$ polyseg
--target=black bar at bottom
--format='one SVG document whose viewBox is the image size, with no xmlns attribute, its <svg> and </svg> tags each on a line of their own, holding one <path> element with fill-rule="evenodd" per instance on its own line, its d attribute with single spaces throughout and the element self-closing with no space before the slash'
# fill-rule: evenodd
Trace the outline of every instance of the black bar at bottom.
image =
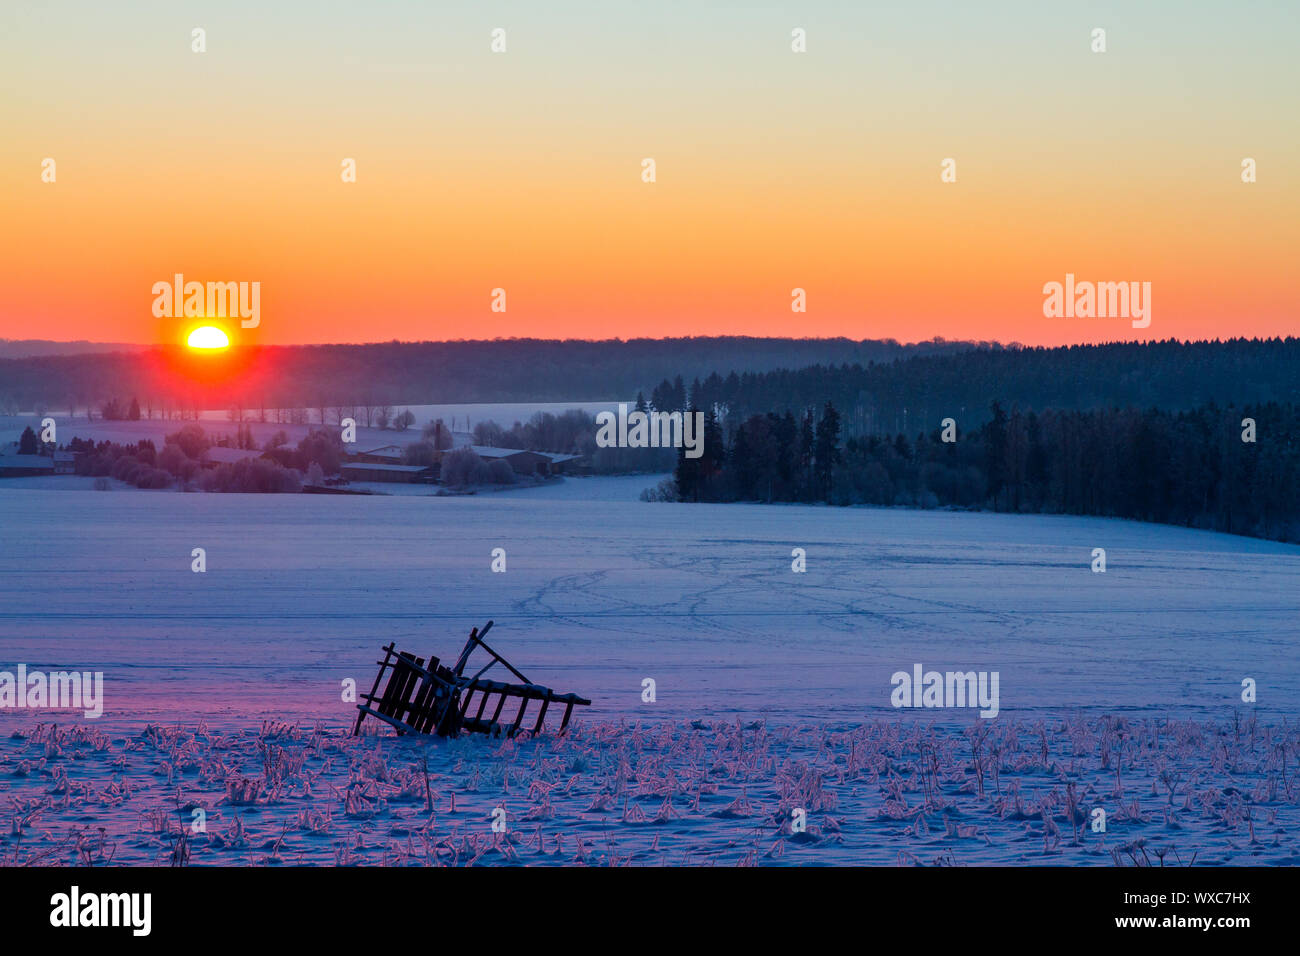
<svg viewBox="0 0 1300 956">
<path fill-rule="evenodd" d="M 334 945 L 370 943 L 378 925 L 388 932 L 407 924 L 413 934 L 429 921 L 387 919 L 411 900 L 411 886 L 419 885 L 420 907 L 447 905 L 446 918 L 473 930 L 475 908 L 461 905 L 470 900 L 507 900 L 514 925 L 527 926 L 532 915 L 545 918 L 555 930 L 584 931 L 592 920 L 646 920 L 690 927 L 693 941 L 704 927 L 735 944 L 736 938 L 769 931 L 771 919 L 790 919 L 793 925 L 860 934 L 864 940 L 966 944 L 1021 940 L 1119 938 L 1179 941 L 1195 935 L 1229 947 L 1259 928 L 1281 933 L 1292 927 L 1297 875 L 1295 869 L 1189 868 L 773 868 L 769 869 L 621 868 L 598 874 L 591 868 L 433 868 L 416 875 L 407 868 L 0 868 L 0 901 L 9 942 L 35 935 L 140 938 L 147 927 L 149 937 L 183 944 L 204 936 L 217 920 L 237 932 L 255 932 L 260 946 L 285 941 L 297 946 L 318 939 Z M 105 912 L 108 921 L 116 909 L 118 926 L 84 927 L 82 914 Z M 144 898 L 118 894 L 149 894 L 146 928 Z M 71 919 L 74 886 L 79 913 Z"/>
</svg>

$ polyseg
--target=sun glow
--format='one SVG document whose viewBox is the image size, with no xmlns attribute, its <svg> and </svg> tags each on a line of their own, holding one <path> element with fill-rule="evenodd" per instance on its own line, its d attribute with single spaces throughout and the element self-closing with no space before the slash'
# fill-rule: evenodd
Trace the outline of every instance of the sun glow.
<svg viewBox="0 0 1300 956">
<path fill-rule="evenodd" d="M 229 344 L 228 335 L 219 328 L 212 326 L 204 326 L 194 329 L 188 336 L 187 343 L 190 348 L 207 350 L 228 348 Z"/>
</svg>

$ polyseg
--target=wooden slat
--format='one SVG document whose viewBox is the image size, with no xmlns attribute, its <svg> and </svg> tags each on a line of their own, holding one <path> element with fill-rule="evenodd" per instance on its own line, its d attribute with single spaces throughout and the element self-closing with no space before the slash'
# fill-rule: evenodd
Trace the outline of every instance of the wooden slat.
<svg viewBox="0 0 1300 956">
<path fill-rule="evenodd" d="M 436 685 L 430 678 L 427 671 L 425 677 L 416 677 L 413 683 L 414 695 L 411 699 L 410 708 L 406 721 L 409 725 L 417 729 L 425 722 L 428 707 L 432 705 L 433 692 Z M 421 664 L 423 659 L 417 659 Z"/>
<path fill-rule="evenodd" d="M 525 712 L 529 702 L 530 697 L 524 696 L 521 701 L 520 707 L 515 720 L 508 735 L 512 737 L 516 735 L 522 723 Z"/>
<path fill-rule="evenodd" d="M 438 676 L 439 658 L 430 654 L 426 667 L 418 700 L 419 714 L 411 722 L 417 732 L 427 734 L 440 718 L 442 709 L 449 695 L 446 683 Z"/>
<path fill-rule="evenodd" d="M 368 702 L 373 702 L 378 691 L 379 685 L 388 662 L 392 655 L 395 644 L 391 642 L 384 648 L 385 654 L 384 661 L 380 662 L 380 666 L 378 671 L 370 693 L 367 698 Z M 355 736 L 359 733 L 362 721 L 365 715 L 360 709 L 354 728 L 353 735 Z"/>
<path fill-rule="evenodd" d="M 497 723 L 506 702 L 507 696 L 503 693 L 500 697 L 495 712 L 490 722 L 494 724 Z"/>
<path fill-rule="evenodd" d="M 550 702 L 553 696 L 548 696 L 543 699 L 539 714 L 533 730 L 533 735 L 536 736 L 542 732 L 545 716 Z"/>
<path fill-rule="evenodd" d="M 399 690 L 393 715 L 405 724 L 411 724 L 411 697 L 415 693 L 419 676 L 414 669 L 422 667 L 423 659 L 414 657 L 408 654 L 402 654 L 402 658 L 408 666 L 404 667 L 404 681 Z"/>
<path fill-rule="evenodd" d="M 569 723 L 575 701 L 569 700 L 566 707 L 565 712 L 560 729 L 560 733 L 563 734 Z"/>
<path fill-rule="evenodd" d="M 405 682 L 407 672 L 404 666 L 403 658 L 399 655 L 390 665 L 390 675 L 378 707 L 379 712 L 390 715 L 394 712 L 401 689 Z"/>
</svg>

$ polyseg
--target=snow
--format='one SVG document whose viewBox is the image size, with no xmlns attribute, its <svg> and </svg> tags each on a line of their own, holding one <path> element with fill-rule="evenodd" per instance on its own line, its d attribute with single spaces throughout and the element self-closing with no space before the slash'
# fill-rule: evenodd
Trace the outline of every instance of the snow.
<svg viewBox="0 0 1300 956">
<path fill-rule="evenodd" d="M 648 717 L 639 704 L 641 677 L 663 675 L 656 716 L 860 715 L 888 706 L 889 675 L 906 663 L 1000 671 L 1004 712 L 1098 706 L 1216 713 L 1236 699 L 1241 678 L 1255 676 L 1267 706 L 1294 713 L 1300 702 L 1292 624 L 1300 607 L 1300 548 L 1191 530 L 1096 519 L 806 507 L 645 504 L 631 498 L 658 478 L 570 479 L 550 487 L 462 497 L 43 493 L 0 489 L 0 513 L 10 545 L 0 555 L 0 640 L 10 656 L 33 664 L 53 658 L 108 670 L 114 712 L 152 718 L 292 712 L 306 718 L 341 716 L 327 690 L 389 640 L 456 647 L 469 628 L 493 617 L 502 644 L 541 671 L 568 676 L 593 692 L 602 712 Z M 184 710 L 139 711 L 158 671 L 235 681 L 217 696 L 187 692 Z M 1089 568 L 1093 547 L 1107 548 L 1108 572 L 1094 575 Z M 194 547 L 207 549 L 207 573 L 189 571 Z M 490 552 L 507 549 L 507 573 L 490 572 Z M 791 572 L 793 547 L 807 550 L 808 573 Z M 288 688 L 278 686 L 288 651 L 296 677 Z"/>
<path fill-rule="evenodd" d="M 799 761 L 819 767 L 840 805 L 810 815 L 820 840 L 789 839 L 786 854 L 759 862 L 895 862 L 903 848 L 927 862 L 949 849 L 965 862 L 1112 862 L 1108 849 L 1048 849 L 1051 833 L 1015 836 L 1027 824 L 976 799 L 967 733 L 984 725 L 1019 733 L 1024 751 L 1037 750 L 1033 728 L 1046 721 L 1055 757 L 1041 768 L 1007 763 L 1006 776 L 1047 793 L 1073 773 L 1088 800 L 1104 800 L 1116 773 L 1090 747 L 1109 717 L 1133 721 L 1131 739 L 1151 742 L 1125 771 L 1125 802 L 1139 798 L 1148 823 L 1114 824 L 1109 847 L 1135 835 L 1169 838 L 1158 766 L 1176 769 L 1188 787 L 1177 847 L 1202 849 L 1201 861 L 1295 862 L 1297 798 L 1260 795 L 1276 781 L 1266 737 L 1252 732 L 1235 772 L 1214 760 L 1216 733 L 1244 748 L 1244 722 L 1275 728 L 1300 716 L 1300 665 L 1294 625 L 1300 606 L 1300 547 L 1231 536 L 1105 519 L 791 506 L 642 504 L 635 497 L 661 477 L 579 478 L 507 493 L 456 497 L 64 492 L 59 495 L 0 481 L 0 668 L 103 670 L 106 716 L 93 722 L 66 713 L 43 718 L 133 741 L 148 723 L 228 734 L 250 777 L 262 775 L 257 729 L 263 720 L 322 726 L 339 753 L 358 746 L 336 736 L 356 715 L 339 691 L 347 677 L 368 690 L 381 645 L 452 657 L 471 627 L 494 619 L 493 644 L 534 681 L 592 698 L 572 740 L 511 743 L 511 758 L 535 769 L 549 759 L 596 763 L 592 771 L 537 776 L 545 783 L 580 778 L 568 803 L 557 793 L 548 812 L 512 784 L 512 807 L 554 830 L 604 832 L 583 814 L 603 790 L 619 792 L 606 760 L 663 758 L 656 777 L 698 774 L 700 760 L 742 760 L 724 741 L 740 737 L 776 762 L 745 769 L 748 787 L 726 783 L 696 811 L 681 793 L 668 804 L 685 822 L 660 829 L 672 863 L 690 854 L 739 863 L 762 816 L 780 808 L 780 766 Z M 895 811 L 873 771 L 844 767 L 892 735 L 930 734 L 945 758 L 949 804 L 877 831 L 872 822 Z M 451 790 L 486 814 L 502 793 L 500 742 L 368 742 L 398 767 L 433 747 L 442 807 Z M 988 722 L 965 710 L 894 710 L 890 676 L 917 663 L 928 669 L 1000 672 L 1000 714 Z M 32 785 L 47 793 L 51 768 L 17 779 L 5 773 L 49 748 L 18 737 L 0 744 L 0 799 Z M 1275 841 L 1266 851 L 1192 799 L 1203 789 L 1215 793 L 1216 815 L 1238 789 L 1255 793 L 1257 838 Z M 133 777 L 147 805 L 171 805 L 157 767 L 169 748 L 148 742 Z M 631 834 L 622 849 L 640 862 L 661 861 L 621 795 L 609 810 Z M 899 738 L 892 746 L 914 811 L 919 812 L 919 740 Z M 0 711 L 0 736 L 31 733 L 38 718 L 29 711 Z M 296 797 L 275 812 L 338 804 L 319 786 L 316 801 Z M 619 722 L 644 727 L 644 752 L 631 753 Z M 334 862 L 330 841 L 298 847 L 308 860 Z M 113 771 L 92 759 L 77 766 L 102 786 Z M 977 827 L 989 840 L 948 834 L 946 820 Z M 645 816 L 654 817 L 666 795 L 646 784 Z M 365 823 L 383 833 L 397 824 L 387 809 Z M 1258 704 L 1241 702 L 1242 679 L 1258 681 Z M 135 861 L 157 860 L 158 836 L 141 845 Z M 1092 550 L 1106 548 L 1107 572 L 1091 573 Z M 207 573 L 189 570 L 195 547 L 206 549 Z M 807 573 L 790 570 L 795 547 L 806 549 Z M 491 571 L 492 550 L 507 552 L 507 572 Z M 461 837 L 491 830 L 464 817 Z M 644 679 L 655 680 L 656 701 L 642 702 Z M 497 845 L 486 861 L 511 856 Z"/>
<path fill-rule="evenodd" d="M 0 491 L 29 490 L 54 491 L 93 491 L 96 477 L 71 474 L 51 475 L 28 476 L 0 479 Z M 137 490 L 134 485 L 130 485 L 117 479 L 107 478 L 113 490 Z"/>
</svg>

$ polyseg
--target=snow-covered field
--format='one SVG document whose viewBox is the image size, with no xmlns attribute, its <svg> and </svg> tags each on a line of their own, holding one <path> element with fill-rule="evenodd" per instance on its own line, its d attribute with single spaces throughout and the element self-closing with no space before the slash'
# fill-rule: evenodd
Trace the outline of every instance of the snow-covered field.
<svg viewBox="0 0 1300 956">
<path fill-rule="evenodd" d="M 650 478 L 580 479 L 510 494 L 451 497 L 260 496 L 36 490 L 0 483 L 0 669 L 104 671 L 104 717 L 0 709 L 0 834 L 0 859 L 75 862 L 113 845 L 116 861 L 156 863 L 172 851 L 176 820 L 206 808 L 209 829 L 191 840 L 192 862 L 504 862 L 809 862 L 1102 863 L 1139 838 L 1120 860 L 1167 851 L 1198 863 L 1298 862 L 1300 667 L 1295 624 L 1300 606 L 1300 548 L 1250 539 L 1101 519 L 781 506 L 643 504 L 634 499 Z M 495 620 L 492 643 L 535 681 L 592 698 L 570 737 L 517 742 L 350 740 L 340 735 L 355 713 L 339 692 L 345 678 L 368 689 L 381 644 L 451 657 L 472 625 Z M 972 709 L 893 709 L 891 674 L 924 669 L 999 672 L 999 716 L 982 721 Z M 1072 824 L 1097 806 L 1107 811 L 1107 833 Z M 491 811 L 505 807 L 510 830 L 493 834 Z M 1091 573 L 1092 549 L 1106 548 L 1107 573 Z M 807 810 L 808 833 L 791 832 L 792 810 Z M 192 548 L 206 549 L 207 572 L 191 572 Z M 792 548 L 806 549 L 807 573 L 792 572 Z M 1242 702 L 1243 679 L 1258 682 L 1258 703 Z M 491 550 L 506 550 L 507 572 L 491 572 Z"/>
</svg>

